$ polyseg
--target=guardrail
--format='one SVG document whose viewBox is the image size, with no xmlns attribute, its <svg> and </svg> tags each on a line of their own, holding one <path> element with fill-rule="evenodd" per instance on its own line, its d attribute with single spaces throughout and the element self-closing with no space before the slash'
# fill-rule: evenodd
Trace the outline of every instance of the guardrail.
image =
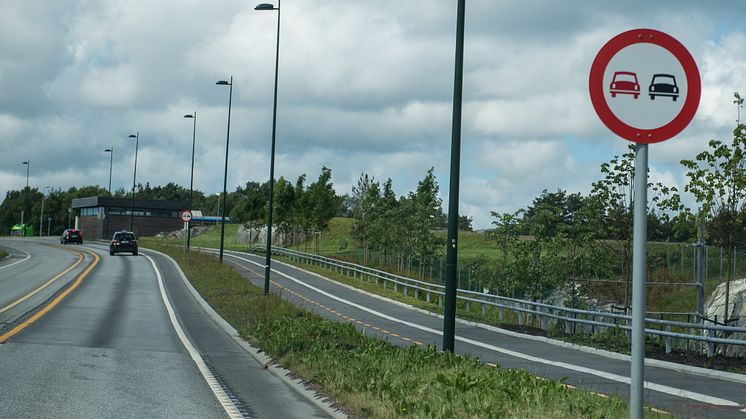
<svg viewBox="0 0 746 419">
<path fill-rule="evenodd" d="M 578 333 L 593 333 L 610 328 L 631 331 L 631 316 L 602 311 L 583 310 L 518 299 L 487 293 L 457 289 L 457 299 L 464 302 L 467 311 L 471 311 L 471 304 L 481 306 L 482 315 L 486 315 L 488 308 L 497 309 L 498 320 L 504 320 L 506 309 L 515 314 L 518 325 L 525 325 L 537 318 L 542 329 L 546 330 L 554 326 L 562 326 L 567 334 Z M 445 290 L 444 286 L 397 275 L 384 271 L 327 257 L 279 247 L 272 247 L 273 253 L 284 256 L 296 261 L 319 266 L 333 271 L 378 285 L 430 303 L 437 303 L 442 307 Z M 704 343 L 707 356 L 712 357 L 716 352 L 716 345 L 722 345 L 721 349 L 726 352 L 726 345 L 746 346 L 746 340 L 730 338 L 735 333 L 746 334 L 746 327 L 722 326 L 704 319 L 703 323 L 682 322 L 650 318 L 646 318 L 646 334 L 656 336 L 664 342 L 667 354 L 682 341 L 689 350 L 690 341 Z M 248 251 L 263 252 L 264 248 L 260 246 L 254 246 Z"/>
</svg>

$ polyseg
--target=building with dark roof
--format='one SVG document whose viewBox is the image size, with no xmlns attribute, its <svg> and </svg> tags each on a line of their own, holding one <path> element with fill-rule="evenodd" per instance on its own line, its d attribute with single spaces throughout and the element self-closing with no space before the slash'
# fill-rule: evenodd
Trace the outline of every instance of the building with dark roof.
<svg viewBox="0 0 746 419">
<path fill-rule="evenodd" d="M 188 200 L 134 200 L 134 212 L 132 199 L 106 198 L 99 196 L 73 199 L 72 208 L 79 211 L 76 227 L 81 230 L 86 238 L 97 239 L 110 239 L 116 231 L 125 230 L 133 230 L 137 236 L 150 236 L 163 232 L 177 230 L 183 228 L 183 223 L 179 217 L 180 211 L 188 208 Z M 132 218 L 132 229 L 129 228 Z"/>
</svg>

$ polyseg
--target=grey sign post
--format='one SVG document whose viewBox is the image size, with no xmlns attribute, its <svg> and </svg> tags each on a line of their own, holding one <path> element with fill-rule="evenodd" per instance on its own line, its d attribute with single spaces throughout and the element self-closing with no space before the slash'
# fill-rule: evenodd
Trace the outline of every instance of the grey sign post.
<svg viewBox="0 0 746 419">
<path fill-rule="evenodd" d="M 644 382 L 646 290 L 647 202 L 648 144 L 665 141 L 675 136 L 687 126 L 696 112 L 700 98 L 701 88 L 699 72 L 693 58 L 683 45 L 674 38 L 662 32 L 649 29 L 636 29 L 616 35 L 600 49 L 592 64 L 589 79 L 589 92 L 594 109 L 604 124 L 612 131 L 624 139 L 637 143 L 635 150 L 634 189 L 632 316 L 630 386 L 630 418 L 642 418 L 644 414 Z"/>
</svg>

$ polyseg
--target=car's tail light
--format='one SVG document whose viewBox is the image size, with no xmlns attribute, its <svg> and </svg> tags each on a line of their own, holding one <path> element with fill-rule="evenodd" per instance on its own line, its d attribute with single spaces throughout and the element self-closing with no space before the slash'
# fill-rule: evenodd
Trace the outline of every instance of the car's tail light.
<svg viewBox="0 0 746 419">
<path fill-rule="evenodd" d="M 117 245 L 119 244 L 117 240 L 113 240 L 111 244 L 113 245 Z"/>
</svg>

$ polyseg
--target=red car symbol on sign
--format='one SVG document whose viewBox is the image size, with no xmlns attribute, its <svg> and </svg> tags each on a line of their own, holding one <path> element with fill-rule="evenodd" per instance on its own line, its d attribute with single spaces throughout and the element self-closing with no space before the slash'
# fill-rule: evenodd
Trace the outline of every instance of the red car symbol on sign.
<svg viewBox="0 0 746 419">
<path fill-rule="evenodd" d="M 640 87 L 635 73 L 623 71 L 619 71 L 614 73 L 613 79 L 610 86 L 610 92 L 612 97 L 616 97 L 617 94 L 629 94 L 633 95 L 634 99 L 638 98 L 640 91 Z"/>
</svg>

